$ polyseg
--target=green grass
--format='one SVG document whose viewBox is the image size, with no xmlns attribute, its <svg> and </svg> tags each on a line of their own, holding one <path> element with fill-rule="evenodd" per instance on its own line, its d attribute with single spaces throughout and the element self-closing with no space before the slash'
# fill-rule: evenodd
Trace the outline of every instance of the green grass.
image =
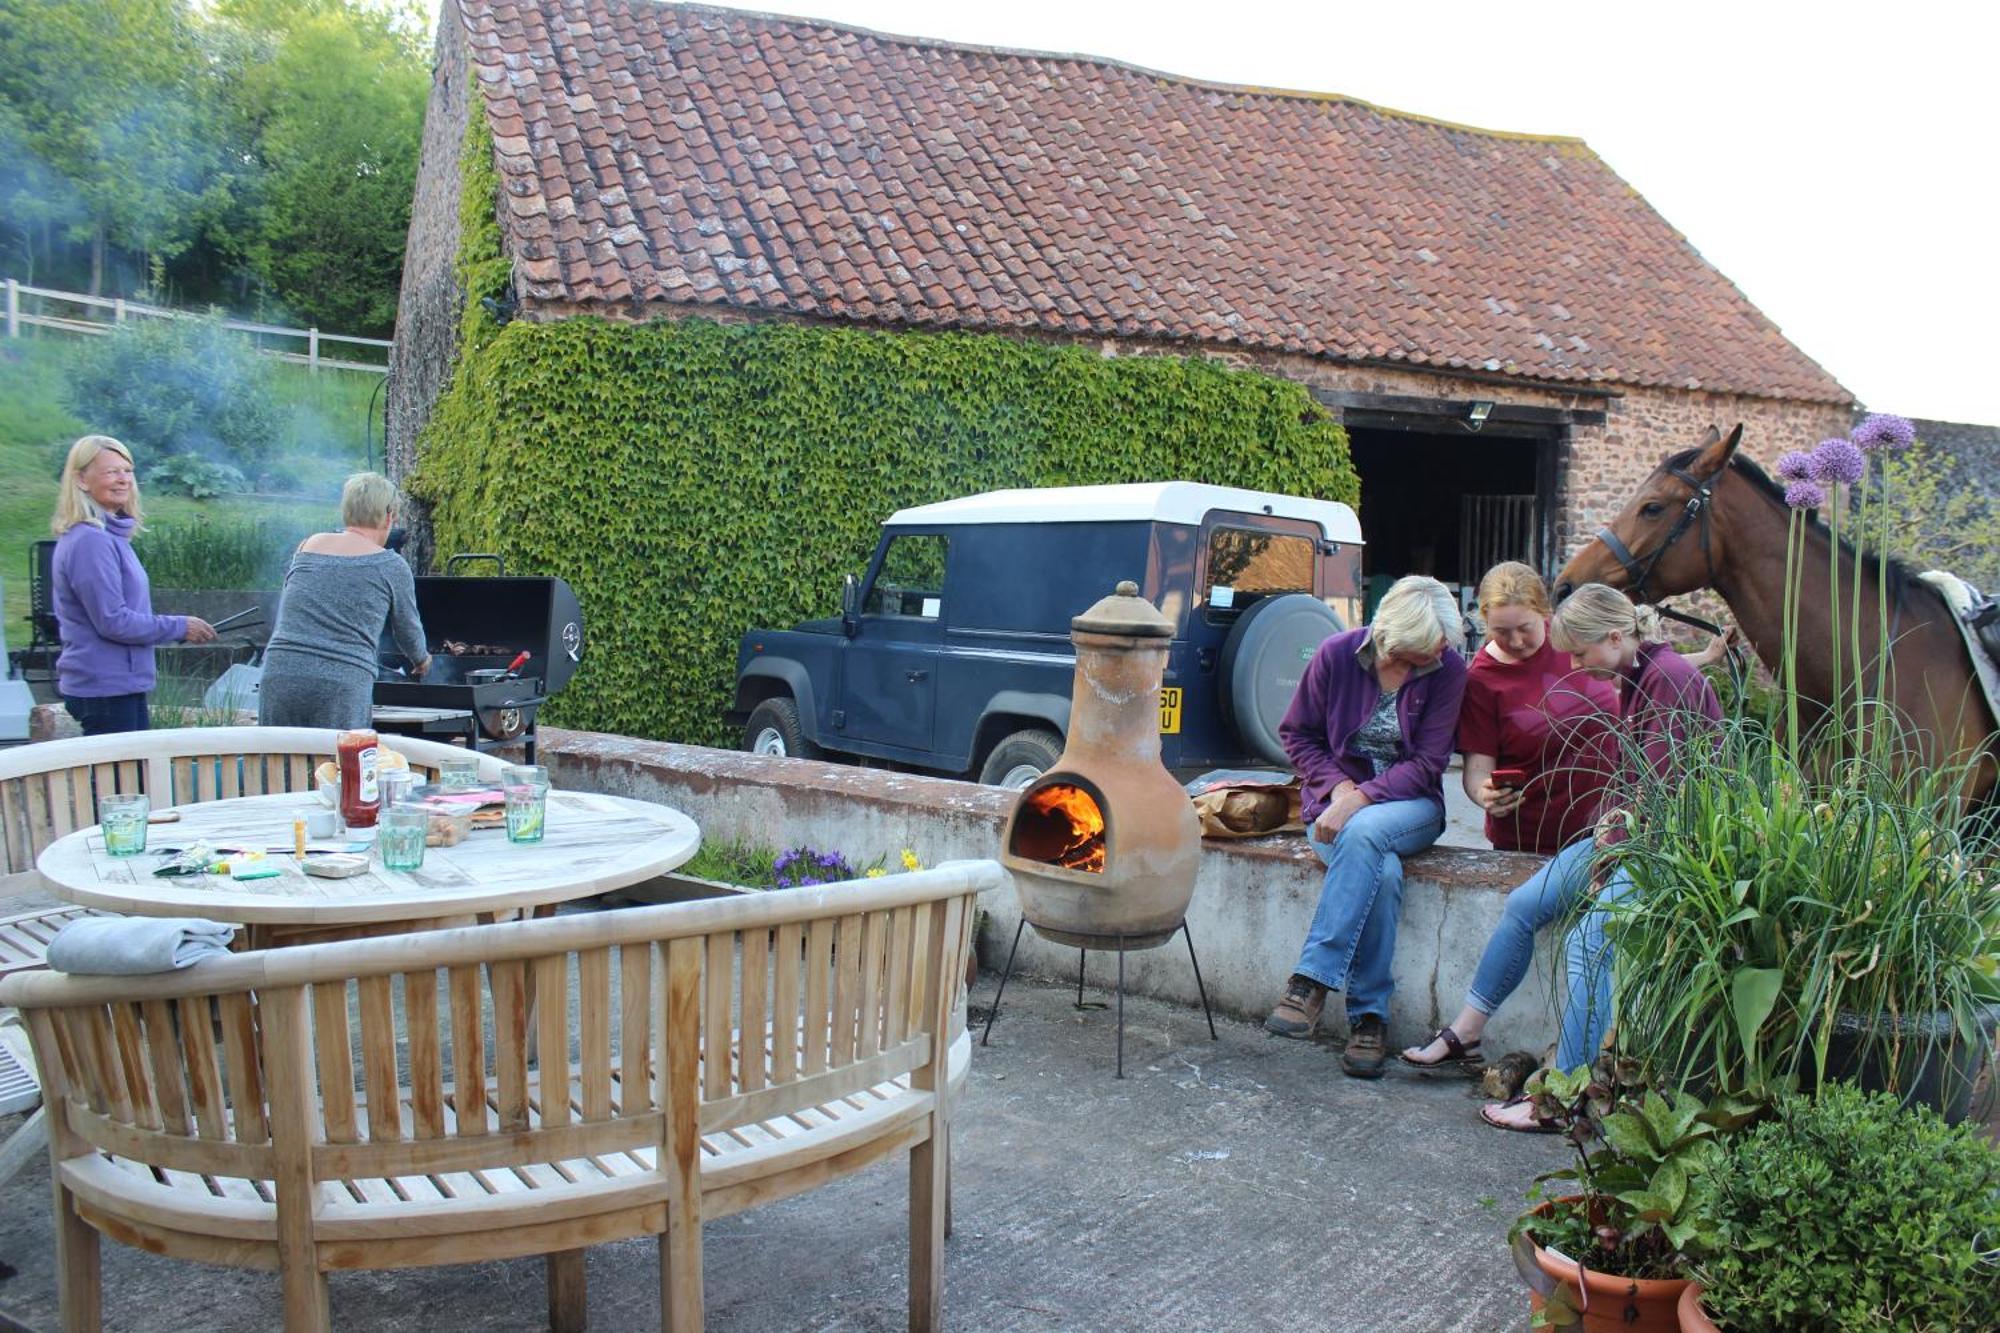
<svg viewBox="0 0 2000 1333">
<path fill-rule="evenodd" d="M 285 496 L 241 495 L 206 501 L 159 495 L 146 496 L 148 527 L 162 544 L 191 545 L 187 526 L 196 519 L 209 520 L 213 536 L 240 543 L 237 533 L 254 525 L 277 541 L 296 541 L 298 533 L 335 526 L 338 489 L 343 477 L 364 467 L 364 428 L 374 395 L 374 466 L 379 467 L 381 449 L 379 375 L 324 370 L 316 376 L 302 367 L 282 363 L 275 368 L 285 411 Z M 65 367 L 82 340 L 52 336 L 0 341 L 0 578 L 5 584 L 4 614 L 7 645 L 20 648 L 28 641 L 28 554 L 31 543 L 47 536 L 62 448 L 91 428 L 64 401 Z"/>
</svg>

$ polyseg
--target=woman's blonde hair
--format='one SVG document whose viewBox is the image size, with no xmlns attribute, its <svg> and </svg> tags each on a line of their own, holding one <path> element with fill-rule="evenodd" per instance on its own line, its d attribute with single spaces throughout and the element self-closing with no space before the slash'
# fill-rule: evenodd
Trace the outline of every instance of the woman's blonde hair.
<svg viewBox="0 0 2000 1333">
<path fill-rule="evenodd" d="M 131 496 L 122 511 L 137 522 L 143 518 L 136 466 L 131 451 L 117 439 L 102 435 L 87 435 L 78 439 L 69 449 L 61 475 L 57 502 L 51 521 L 52 532 L 59 537 L 77 525 L 85 523 L 102 528 L 106 512 L 85 491 L 79 479 L 104 451 L 114 452 L 135 468 Z"/>
<path fill-rule="evenodd" d="M 1483 618 L 1490 618 L 1492 611 L 1506 607 L 1523 607 L 1546 617 L 1552 613 L 1544 580 L 1530 565 L 1516 561 L 1507 561 L 1494 566 L 1480 580 L 1477 590 L 1477 602 Z"/>
<path fill-rule="evenodd" d="M 1639 642 L 1655 641 L 1660 637 L 1659 614 L 1651 607 L 1636 606 L 1621 592 L 1599 583 L 1590 583 L 1577 588 L 1556 609 L 1551 620 L 1550 637 L 1558 651 L 1574 653 L 1604 640 L 1613 632 L 1621 632 Z"/>
<path fill-rule="evenodd" d="M 352 474 L 344 483 L 341 500 L 341 516 L 343 525 L 370 528 L 381 526 L 398 506 L 399 497 L 396 487 L 387 477 L 374 472 Z"/>
<path fill-rule="evenodd" d="M 1445 585 L 1428 576 L 1410 575 L 1398 580 L 1380 600 L 1371 622 L 1371 642 L 1379 656 L 1399 652 L 1428 653 L 1443 639 L 1448 647 L 1462 620 L 1456 601 Z"/>
</svg>

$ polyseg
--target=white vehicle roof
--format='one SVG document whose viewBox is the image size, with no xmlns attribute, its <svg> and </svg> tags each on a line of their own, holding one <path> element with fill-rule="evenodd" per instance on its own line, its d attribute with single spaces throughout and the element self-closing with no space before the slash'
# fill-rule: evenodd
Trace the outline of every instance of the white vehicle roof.
<svg viewBox="0 0 2000 1333">
<path fill-rule="evenodd" d="M 1316 523 L 1327 540 L 1357 546 L 1364 543 L 1356 513 L 1344 503 L 1182 481 L 1148 483 L 1000 490 L 899 510 L 885 520 L 885 526 L 1132 521 L 1157 521 L 1198 526 L 1212 509 L 1302 519 Z"/>
</svg>

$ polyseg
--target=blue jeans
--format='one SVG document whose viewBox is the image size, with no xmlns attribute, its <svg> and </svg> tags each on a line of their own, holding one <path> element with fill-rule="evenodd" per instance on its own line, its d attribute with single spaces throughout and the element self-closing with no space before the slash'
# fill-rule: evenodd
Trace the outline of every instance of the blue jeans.
<svg viewBox="0 0 2000 1333">
<path fill-rule="evenodd" d="M 1357 811 L 1330 844 L 1309 833 L 1310 845 L 1328 866 L 1315 916 L 1294 973 L 1308 977 L 1331 990 L 1346 990 L 1349 1019 L 1369 1013 L 1386 1019 L 1388 999 L 1393 989 L 1392 966 L 1403 885 L 1402 858 L 1429 847 L 1444 830 L 1441 806 L 1425 798 L 1368 805 Z"/>
<path fill-rule="evenodd" d="M 131 693 L 122 695 L 99 697 L 80 697 L 62 696 L 65 708 L 79 724 L 86 736 L 149 730 L 148 696 L 144 693 Z"/>
<path fill-rule="evenodd" d="M 1562 848 L 1536 874 L 1508 894 L 1501 920 L 1486 945 L 1466 997 L 1467 1006 L 1489 1016 L 1518 988 L 1531 967 L 1535 933 L 1566 914 L 1586 889 L 1593 858 L 1594 840 L 1588 835 Z"/>
<path fill-rule="evenodd" d="M 1628 873 L 1621 869 L 1613 873 L 1593 904 L 1565 939 L 1566 996 L 1555 1064 L 1560 1070 L 1573 1070 L 1594 1062 L 1613 1014 L 1612 948 L 1604 929 L 1614 907 L 1636 890 Z"/>
</svg>

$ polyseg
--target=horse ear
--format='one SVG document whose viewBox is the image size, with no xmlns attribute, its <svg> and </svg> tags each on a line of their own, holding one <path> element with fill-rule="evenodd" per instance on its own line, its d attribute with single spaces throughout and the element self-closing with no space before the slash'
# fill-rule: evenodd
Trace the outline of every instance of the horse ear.
<svg viewBox="0 0 2000 1333">
<path fill-rule="evenodd" d="M 1704 480 L 1717 476 L 1733 457 L 1741 442 L 1744 426 L 1739 422 L 1725 439 L 1714 425 L 1710 427 L 1691 470 L 1694 475 Z"/>
</svg>

